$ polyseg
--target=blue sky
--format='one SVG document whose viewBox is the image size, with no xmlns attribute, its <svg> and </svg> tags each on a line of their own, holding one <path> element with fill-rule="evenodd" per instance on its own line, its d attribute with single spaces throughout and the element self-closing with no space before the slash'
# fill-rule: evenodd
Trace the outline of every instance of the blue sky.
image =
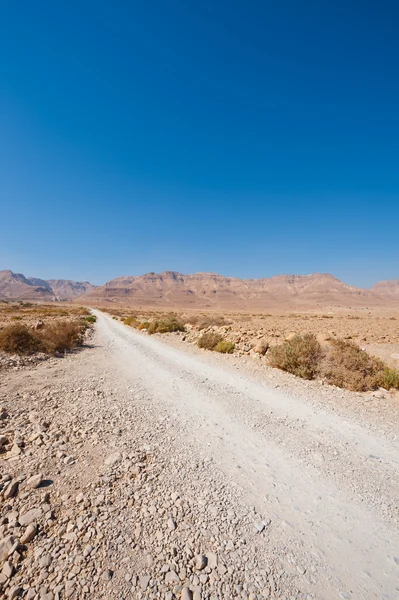
<svg viewBox="0 0 399 600">
<path fill-rule="evenodd" d="M 0 13 L 0 198 L 1 210 L 0 267 L 44 278 L 87 279 L 99 284 L 119 275 L 168 270 L 185 272 L 212 271 L 239 277 L 258 277 L 284 273 L 331 272 L 351 284 L 367 286 L 380 279 L 399 278 L 399 40 L 397 33 L 399 6 L 396 2 L 258 1 L 248 2 L 229 0 L 193 2 L 189 0 L 106 1 L 32 2 L 1 2 Z"/>
</svg>

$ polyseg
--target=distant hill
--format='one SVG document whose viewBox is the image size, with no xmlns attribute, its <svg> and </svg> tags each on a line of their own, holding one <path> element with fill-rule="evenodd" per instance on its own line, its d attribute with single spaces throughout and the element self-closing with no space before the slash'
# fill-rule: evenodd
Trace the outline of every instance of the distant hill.
<svg viewBox="0 0 399 600">
<path fill-rule="evenodd" d="M 44 280 L 32 277 L 26 277 L 22 274 L 13 272 L 10 270 L 2 270 L 0 273 L 0 298 L 37 301 L 54 301 L 69 300 L 94 290 L 95 286 L 87 282 L 79 282 L 63 280 Z"/>
<path fill-rule="evenodd" d="M 395 299 L 399 301 L 399 279 L 394 280 L 382 281 L 375 284 L 371 289 L 371 291 L 381 296 L 386 298 Z"/>
<path fill-rule="evenodd" d="M 350 286 L 329 274 L 318 273 L 309 275 L 282 275 L 269 278 L 253 279 L 242 279 L 227 277 L 212 273 L 199 273 L 188 275 L 170 271 L 157 274 L 152 272 L 141 276 L 128 276 L 115 278 L 85 295 L 85 302 L 98 305 L 111 303 L 136 306 L 154 307 L 220 309 L 258 311 L 273 309 L 302 309 L 332 306 L 351 307 L 388 306 L 390 300 L 373 291 Z"/>
</svg>

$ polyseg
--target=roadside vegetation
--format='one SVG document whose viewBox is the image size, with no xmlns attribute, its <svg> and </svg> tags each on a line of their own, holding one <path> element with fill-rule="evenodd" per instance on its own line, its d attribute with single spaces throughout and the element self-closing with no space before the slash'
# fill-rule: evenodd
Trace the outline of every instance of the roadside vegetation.
<svg viewBox="0 0 399 600">
<path fill-rule="evenodd" d="M 7 353 L 25 355 L 41 352 L 50 355 L 70 351 L 82 345 L 87 330 L 93 326 L 97 319 L 87 308 L 70 304 L 45 304 L 14 301 L 0 304 L 0 350 Z"/>
<path fill-rule="evenodd" d="M 352 341 L 341 339 L 331 340 L 325 352 L 313 334 L 297 335 L 281 344 L 270 349 L 268 355 L 270 365 L 305 379 L 321 378 L 331 385 L 359 392 L 378 389 L 380 387 L 387 389 L 399 389 L 399 371 L 388 367 L 381 359 L 371 356 Z"/>
<path fill-rule="evenodd" d="M 65 322 L 47 324 L 41 329 L 35 330 L 21 323 L 9 325 L 0 331 L 0 350 L 8 353 L 17 354 L 31 354 L 37 352 L 41 352 L 47 354 L 55 354 L 58 352 L 70 351 L 77 347 L 82 345 L 87 326 L 85 322 L 79 321 Z"/>
<path fill-rule="evenodd" d="M 197 344 L 199 348 L 205 349 L 222 353 L 231 353 L 234 351 L 235 347 L 233 343 L 228 341 L 225 341 L 221 335 L 215 332 L 207 332 L 202 335 L 199 339 Z"/>
</svg>

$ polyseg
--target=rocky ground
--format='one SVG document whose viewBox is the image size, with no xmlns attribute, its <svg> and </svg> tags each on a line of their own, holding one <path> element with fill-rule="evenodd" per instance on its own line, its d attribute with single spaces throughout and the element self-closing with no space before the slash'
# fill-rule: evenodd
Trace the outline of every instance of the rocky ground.
<svg viewBox="0 0 399 600">
<path fill-rule="evenodd" d="M 23 598 L 51 600 L 66 598 L 225 600 L 364 598 L 395 598 L 398 586 L 399 558 L 392 548 L 397 541 L 397 424 L 383 423 L 384 439 L 380 439 L 371 424 L 365 430 L 345 416 L 341 421 L 322 411 L 270 395 L 267 387 L 258 398 L 258 381 L 240 366 L 236 377 L 227 370 L 234 357 L 210 355 L 211 366 L 166 345 L 101 316 L 90 347 L 67 357 L 28 364 L 15 362 L 0 372 L 0 567 L 0 598 Z M 349 546 L 351 555 L 339 557 L 336 550 L 346 551 Z M 368 579 L 361 575 L 361 567 L 369 571 Z M 387 526 L 392 539 L 384 542 Z M 336 526 L 333 538 L 327 533 Z"/>
</svg>

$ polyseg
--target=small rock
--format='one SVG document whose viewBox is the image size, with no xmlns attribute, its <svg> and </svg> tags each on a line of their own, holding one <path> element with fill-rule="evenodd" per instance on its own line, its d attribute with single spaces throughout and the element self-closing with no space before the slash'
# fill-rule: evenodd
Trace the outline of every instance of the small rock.
<svg viewBox="0 0 399 600">
<path fill-rule="evenodd" d="M 181 600 L 192 600 L 192 595 L 191 591 L 188 587 L 184 587 L 182 590 L 181 595 Z"/>
<path fill-rule="evenodd" d="M 33 540 L 37 532 L 37 527 L 36 525 L 32 523 L 27 527 L 21 538 L 21 544 L 26 544 Z"/>
<path fill-rule="evenodd" d="M 14 567 L 11 561 L 6 561 L 3 566 L 2 571 L 2 572 L 5 576 L 7 579 L 11 579 L 14 573 Z"/>
<path fill-rule="evenodd" d="M 261 521 L 257 521 L 253 523 L 254 531 L 257 533 L 262 533 L 265 528 L 265 524 Z"/>
<path fill-rule="evenodd" d="M 15 551 L 19 544 L 19 540 L 12 536 L 7 536 L 7 537 L 0 539 L 0 562 L 7 560 L 10 555 Z"/>
<path fill-rule="evenodd" d="M 21 525 L 26 526 L 38 520 L 42 515 L 42 510 L 39 508 L 34 508 L 25 513 L 21 516 L 19 517 L 19 521 Z"/>
<path fill-rule="evenodd" d="M 208 552 L 207 557 L 207 566 L 211 569 L 216 569 L 218 562 L 218 558 L 216 554 L 211 552 Z"/>
<path fill-rule="evenodd" d="M 12 480 L 8 485 L 4 492 L 4 498 L 6 499 L 13 498 L 17 493 L 19 485 L 19 482 L 16 480 Z"/>
<path fill-rule="evenodd" d="M 195 557 L 195 567 L 197 570 L 201 570 L 205 568 L 207 565 L 207 559 L 205 555 L 202 555 L 200 554 Z"/>
<path fill-rule="evenodd" d="M 41 483 L 43 478 L 42 474 L 36 474 L 29 478 L 26 482 L 26 486 L 32 489 L 35 489 L 39 487 Z"/>
<path fill-rule="evenodd" d="M 150 580 L 150 576 L 141 576 L 140 579 L 140 585 L 142 592 L 145 592 L 148 586 Z"/>
<path fill-rule="evenodd" d="M 109 569 L 108 569 L 104 571 L 102 575 L 102 579 L 106 581 L 110 581 L 112 579 L 113 575 L 113 571 Z"/>
<path fill-rule="evenodd" d="M 110 455 L 105 459 L 104 464 L 107 466 L 113 466 L 122 460 L 122 456 L 120 452 L 114 452 L 114 453 Z"/>
<path fill-rule="evenodd" d="M 175 530 L 177 526 L 176 527 L 176 522 L 171 518 L 169 518 L 167 523 L 168 525 L 168 529 L 171 531 Z"/>
</svg>

